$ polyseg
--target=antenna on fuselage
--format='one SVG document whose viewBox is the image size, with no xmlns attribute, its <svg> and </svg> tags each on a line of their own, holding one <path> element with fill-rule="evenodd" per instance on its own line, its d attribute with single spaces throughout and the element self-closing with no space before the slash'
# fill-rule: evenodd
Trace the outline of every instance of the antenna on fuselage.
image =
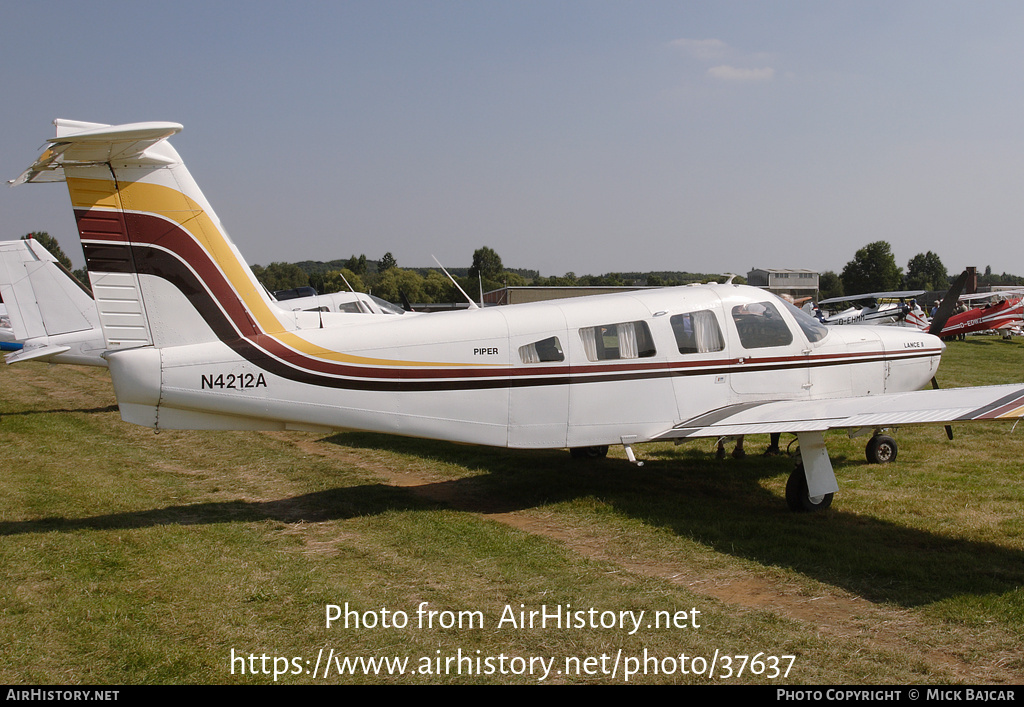
<svg viewBox="0 0 1024 707">
<path fill-rule="evenodd" d="M 725 275 L 729 277 L 728 278 L 724 284 L 729 285 L 727 284 L 732 284 L 734 279 L 738 275 L 731 273 L 725 273 Z"/>
<path fill-rule="evenodd" d="M 455 286 L 464 297 L 465 297 L 469 304 L 469 309 L 478 309 L 479 307 L 466 293 L 456 281 L 438 260 L 435 256 L 431 256 L 443 272 Z"/>
<path fill-rule="evenodd" d="M 344 283 L 349 289 L 350 292 L 356 295 L 355 300 L 358 308 L 360 309 L 361 313 L 373 313 L 367 310 L 365 305 L 358 296 L 358 294 L 347 280 L 341 271 L 339 271 L 339 275 L 340 275 Z"/>
</svg>

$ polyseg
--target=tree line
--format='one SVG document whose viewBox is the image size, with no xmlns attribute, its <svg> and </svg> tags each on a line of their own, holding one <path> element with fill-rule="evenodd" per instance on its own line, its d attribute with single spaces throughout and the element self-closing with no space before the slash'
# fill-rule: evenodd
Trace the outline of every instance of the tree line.
<svg viewBox="0 0 1024 707">
<path fill-rule="evenodd" d="M 273 292 L 311 285 L 320 294 L 348 289 L 346 282 L 356 291 L 369 292 L 388 301 L 399 302 L 403 294 L 410 302 L 433 303 L 462 301 L 463 297 L 448 278 L 437 268 L 401 268 L 390 251 L 379 260 L 368 259 L 365 255 L 353 256 L 346 260 L 322 261 L 305 261 L 294 263 L 275 262 L 265 267 L 258 265 L 253 266 L 253 272 L 263 285 Z M 542 277 L 538 271 L 505 268 L 499 254 L 492 248 L 485 246 L 474 251 L 471 266 L 467 268 L 448 268 L 449 272 L 464 290 L 477 300 L 481 287 L 485 292 L 508 286 L 668 286 L 723 279 L 721 275 L 681 272 L 614 272 L 601 275 L 577 275 L 571 271 L 562 276 Z"/>
<path fill-rule="evenodd" d="M 332 261 L 271 262 L 268 266 L 254 265 L 252 269 L 258 280 L 271 292 L 311 286 L 320 294 L 353 289 L 360 292 L 369 292 L 388 301 L 399 302 L 404 295 L 410 302 L 425 303 L 457 302 L 464 298 L 440 270 L 432 268 L 401 268 L 390 251 L 377 260 L 368 259 L 365 254 Z M 917 254 L 908 261 L 906 271 L 897 265 L 888 241 L 875 241 L 857 250 L 841 272 L 825 271 L 818 276 L 820 299 L 882 291 L 911 290 L 944 291 L 958 273 L 949 274 L 938 255 L 931 251 Z M 723 279 L 721 274 L 693 273 L 677 271 L 623 272 L 577 276 L 573 271 L 561 276 L 542 276 L 535 270 L 505 268 L 499 254 L 487 246 L 474 250 L 471 267 L 448 269 L 461 287 L 476 300 L 481 285 L 485 292 L 507 286 L 672 286 Z M 54 238 L 45 232 L 31 232 L 21 239 L 35 238 L 83 283 L 88 284 L 86 268 L 73 270 L 71 261 Z M 978 286 L 999 285 L 1024 286 L 1024 277 L 1004 273 L 997 275 L 987 265 L 978 278 Z M 736 277 L 733 282 L 744 283 L 744 278 Z"/>
<path fill-rule="evenodd" d="M 960 271 L 950 274 L 938 255 L 931 251 L 917 254 L 908 262 L 906 272 L 897 265 L 889 243 L 885 241 L 875 241 L 856 251 L 853 260 L 849 261 L 839 275 L 830 270 L 819 275 L 819 291 L 821 299 L 875 292 L 906 290 L 945 291 Z M 984 273 L 978 275 L 978 286 L 1005 285 L 1024 285 L 1024 278 L 1006 273 L 994 275 L 991 266 L 986 266 Z"/>
</svg>

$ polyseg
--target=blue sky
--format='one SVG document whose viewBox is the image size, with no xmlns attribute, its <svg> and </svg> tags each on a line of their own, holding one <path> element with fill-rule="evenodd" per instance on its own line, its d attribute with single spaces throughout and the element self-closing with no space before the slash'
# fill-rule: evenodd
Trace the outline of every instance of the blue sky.
<svg viewBox="0 0 1024 707">
<path fill-rule="evenodd" d="M 57 117 L 108 123 L 170 119 L 186 126 L 173 142 L 250 263 L 394 254 L 400 265 L 468 265 L 476 247 L 491 245 L 509 267 L 537 267 L 544 275 L 632 270 L 746 271 L 753 266 L 841 270 L 856 249 L 873 240 L 888 240 L 901 267 L 917 253 L 933 249 L 952 272 L 970 264 L 1024 275 L 1024 4 L 1017 2 L 410 2 L 93 2 L 0 4 L 0 176 L 11 180 L 32 162 Z M 63 185 L 28 185 L 0 190 L 0 239 L 47 229 L 79 265 L 83 260 Z"/>
</svg>

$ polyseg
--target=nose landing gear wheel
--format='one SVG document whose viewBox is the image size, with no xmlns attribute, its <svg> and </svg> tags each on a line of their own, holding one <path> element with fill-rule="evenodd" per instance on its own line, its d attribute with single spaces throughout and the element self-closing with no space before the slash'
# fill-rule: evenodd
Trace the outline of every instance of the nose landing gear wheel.
<svg viewBox="0 0 1024 707">
<path fill-rule="evenodd" d="M 825 510 L 831 505 L 834 494 L 830 493 L 820 496 L 810 497 L 805 472 L 802 464 L 797 464 L 789 478 L 786 487 L 786 498 L 787 504 L 791 511 L 798 512 L 813 512 Z"/>
<path fill-rule="evenodd" d="M 580 447 L 570 449 L 571 458 L 578 459 L 597 459 L 606 457 L 609 449 L 607 445 L 600 445 L 602 446 Z"/>
</svg>

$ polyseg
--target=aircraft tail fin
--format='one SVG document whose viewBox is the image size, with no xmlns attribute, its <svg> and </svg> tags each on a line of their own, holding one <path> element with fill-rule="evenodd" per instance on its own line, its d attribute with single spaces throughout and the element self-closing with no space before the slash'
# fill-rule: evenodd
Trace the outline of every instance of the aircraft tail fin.
<svg viewBox="0 0 1024 707">
<path fill-rule="evenodd" d="M 57 133 L 34 164 L 12 183 L 66 181 L 70 193 L 107 349 L 114 350 L 152 345 L 158 348 L 284 331 L 294 327 L 267 296 L 178 155 L 166 139 L 183 129 L 180 124 L 161 122 L 138 123 L 114 126 L 57 119 Z"/>
<path fill-rule="evenodd" d="M 92 294 L 60 264 L 55 257 L 33 238 L 18 241 L 0 242 L 0 294 L 7 307 L 12 329 L 16 338 L 20 341 L 46 336 L 51 336 L 89 330 L 99 326 Z"/>
<path fill-rule="evenodd" d="M 103 366 L 107 364 L 101 357 L 104 345 L 96 309 L 91 293 L 60 264 L 53 255 L 34 239 L 0 242 L 0 293 L 5 303 L 14 337 L 25 347 L 6 356 L 5 361 L 10 364 L 28 360 L 45 360 L 53 362 Z"/>
</svg>

